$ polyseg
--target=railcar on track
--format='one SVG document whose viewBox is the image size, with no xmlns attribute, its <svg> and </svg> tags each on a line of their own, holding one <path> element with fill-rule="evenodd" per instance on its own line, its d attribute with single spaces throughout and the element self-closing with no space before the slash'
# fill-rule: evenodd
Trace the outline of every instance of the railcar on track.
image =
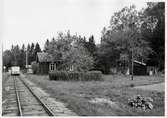
<svg viewBox="0 0 167 118">
<path fill-rule="evenodd" d="M 18 66 L 12 66 L 11 69 L 11 75 L 20 75 L 20 67 Z"/>
</svg>

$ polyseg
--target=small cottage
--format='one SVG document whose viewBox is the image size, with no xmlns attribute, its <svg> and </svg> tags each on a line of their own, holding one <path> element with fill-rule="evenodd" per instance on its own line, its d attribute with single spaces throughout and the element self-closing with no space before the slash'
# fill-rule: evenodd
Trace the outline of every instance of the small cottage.
<svg viewBox="0 0 167 118">
<path fill-rule="evenodd" d="M 135 60 L 134 61 L 133 74 L 136 75 L 147 75 L 148 74 L 147 71 L 147 67 L 145 63 Z M 123 61 L 117 61 L 117 73 L 122 73 L 128 75 L 132 74 L 131 73 L 131 67 L 129 67 L 127 62 Z"/>
<path fill-rule="evenodd" d="M 133 71 L 134 75 L 147 75 L 147 67 L 145 63 L 135 60 L 134 61 L 134 70 Z"/>
<path fill-rule="evenodd" d="M 73 71 L 74 68 L 72 64 L 71 66 L 70 64 L 67 66 L 63 65 L 63 61 L 61 60 L 54 60 L 52 56 L 45 52 L 38 52 L 37 55 L 36 60 L 35 62 L 37 66 L 36 69 L 37 67 L 36 72 L 38 74 L 47 74 L 52 71 L 58 70 Z"/>
<path fill-rule="evenodd" d="M 36 59 L 37 67 L 37 73 L 40 74 L 48 74 L 50 70 L 51 71 L 54 71 L 56 68 L 56 62 L 54 61 L 53 60 L 52 56 L 45 52 L 38 52 L 37 55 Z"/>
</svg>

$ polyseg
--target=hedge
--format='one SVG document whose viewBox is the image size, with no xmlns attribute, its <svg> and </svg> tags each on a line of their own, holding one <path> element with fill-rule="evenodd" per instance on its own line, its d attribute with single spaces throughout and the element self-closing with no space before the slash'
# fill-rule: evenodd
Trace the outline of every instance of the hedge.
<svg viewBox="0 0 167 118">
<path fill-rule="evenodd" d="M 103 80 L 102 77 L 102 73 L 99 71 L 94 71 L 84 72 L 86 73 L 82 72 L 75 72 L 59 71 L 52 71 L 54 72 L 50 72 L 49 75 L 50 80 L 57 80 L 72 81 L 92 81 L 90 80 L 98 81 Z"/>
</svg>

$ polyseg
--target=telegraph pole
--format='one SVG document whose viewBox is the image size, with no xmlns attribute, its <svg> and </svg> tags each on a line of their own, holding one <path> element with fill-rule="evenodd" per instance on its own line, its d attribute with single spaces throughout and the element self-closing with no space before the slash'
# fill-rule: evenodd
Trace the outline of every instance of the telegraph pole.
<svg viewBox="0 0 167 118">
<path fill-rule="evenodd" d="M 131 80 L 133 80 L 134 72 L 133 74 L 134 70 L 134 45 L 135 47 L 134 40 L 137 40 L 136 39 L 134 32 L 132 32 L 134 36 L 135 37 L 131 37 L 134 39 L 132 42 L 132 54 L 131 52 L 132 56 L 131 62 L 132 60 L 131 65 L 132 65 L 131 68 Z M 132 27 L 131 27 L 133 31 L 135 31 L 134 27 L 134 23 L 132 23 Z"/>
<path fill-rule="evenodd" d="M 28 66 L 28 50 L 26 50 L 26 69 Z"/>
<path fill-rule="evenodd" d="M 131 80 L 133 80 L 133 75 L 134 65 L 133 52 L 133 46 L 132 49 L 132 61 L 131 66 L 132 64 L 131 69 Z"/>
</svg>

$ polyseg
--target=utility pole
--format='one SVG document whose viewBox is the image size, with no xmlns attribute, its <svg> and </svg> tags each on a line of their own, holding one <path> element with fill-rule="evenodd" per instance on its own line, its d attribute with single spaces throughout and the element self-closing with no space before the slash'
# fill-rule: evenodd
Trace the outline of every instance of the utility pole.
<svg viewBox="0 0 167 118">
<path fill-rule="evenodd" d="M 134 49 L 135 43 L 134 45 L 134 40 L 132 42 L 132 54 L 131 52 L 132 56 L 131 62 L 132 60 L 131 65 L 132 65 L 131 68 L 131 80 L 133 80 L 134 72 L 133 74 L 134 70 Z M 135 31 L 134 27 L 134 23 L 132 23 L 132 27 L 131 27 L 133 31 Z M 133 37 L 131 37 L 136 40 L 136 38 L 134 32 L 133 33 Z"/>
<path fill-rule="evenodd" d="M 133 76 L 134 64 L 133 51 L 133 46 L 132 49 L 132 60 L 131 58 L 132 61 L 131 66 L 132 64 L 131 69 L 131 80 L 133 80 Z"/>
<path fill-rule="evenodd" d="M 26 69 L 28 66 L 28 50 L 26 50 Z"/>
</svg>

